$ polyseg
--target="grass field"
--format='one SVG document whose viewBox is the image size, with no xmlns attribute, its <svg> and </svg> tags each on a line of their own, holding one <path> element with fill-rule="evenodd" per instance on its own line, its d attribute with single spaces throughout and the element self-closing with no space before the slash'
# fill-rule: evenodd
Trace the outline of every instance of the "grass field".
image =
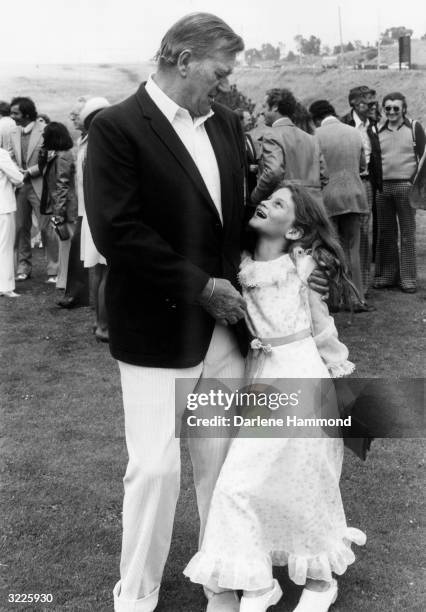
<svg viewBox="0 0 426 612">
<path fill-rule="evenodd" d="M 0 300 L 0 322 L 2 455 L 1 570 L 3 580 L 0 610 L 107 612 L 112 610 L 110 591 L 118 574 L 121 527 L 122 478 L 126 462 L 118 371 L 105 346 L 95 343 L 91 332 L 93 313 L 88 307 L 65 312 L 54 306 L 57 291 L 44 283 L 45 276 L 40 251 L 35 250 L 36 270 L 33 279 L 18 287 L 23 295 L 17 300 Z M 341 581 L 341 594 L 333 610 L 340 612 L 420 611 L 424 609 L 424 581 L 422 527 L 424 516 L 424 446 L 421 440 L 376 440 L 365 464 L 348 452 L 341 485 L 349 523 L 368 532 L 367 546 L 357 552 L 357 561 Z M 374 292 L 372 300 L 379 308 L 376 313 L 357 315 L 350 326 L 347 314 L 338 314 L 337 321 L 342 339 L 348 344 L 360 376 L 411 377 L 424 375 L 426 213 L 418 214 L 418 230 L 420 291 L 414 296 L 395 291 Z M 200 589 L 186 581 L 180 572 L 197 547 L 197 515 L 187 449 L 183 444 L 183 478 L 170 557 L 166 567 L 159 612 L 200 612 L 204 607 Z M 49 605 L 7 604 L 7 593 L 53 593 L 54 602 Z M 289 583 L 284 568 L 277 572 L 284 585 L 287 597 L 275 609 L 288 612 L 295 604 L 300 590 Z"/>
</svg>

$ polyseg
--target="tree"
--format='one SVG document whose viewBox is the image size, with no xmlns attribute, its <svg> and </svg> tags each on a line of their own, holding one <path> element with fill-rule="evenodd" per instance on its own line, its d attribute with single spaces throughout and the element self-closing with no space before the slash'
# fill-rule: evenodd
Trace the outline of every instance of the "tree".
<svg viewBox="0 0 426 612">
<path fill-rule="evenodd" d="M 412 36 L 413 30 L 407 28 L 403 26 L 395 26 L 386 29 L 381 35 L 381 43 L 385 45 L 387 44 L 391 44 L 398 40 L 402 36 Z"/>
<path fill-rule="evenodd" d="M 319 55 L 321 48 L 321 41 L 317 36 L 311 35 L 309 39 L 307 39 L 300 35 L 298 35 L 293 39 L 297 42 L 299 52 L 304 55 Z"/>
<path fill-rule="evenodd" d="M 343 52 L 350 52 L 355 50 L 355 49 L 354 45 L 350 42 L 345 45 L 343 45 Z M 342 46 L 338 45 L 334 47 L 333 52 L 334 55 L 337 55 L 341 53 L 341 47 Z"/>
<path fill-rule="evenodd" d="M 264 60 L 270 60 L 274 61 L 279 60 L 280 52 L 279 47 L 275 48 L 274 46 L 269 43 L 264 43 L 262 45 L 260 53 L 261 53 L 261 59 Z"/>
<path fill-rule="evenodd" d="M 286 61 L 292 62 L 296 61 L 296 56 L 294 52 L 290 50 L 288 53 L 287 58 L 286 56 Z"/>
<path fill-rule="evenodd" d="M 422 35 L 421 40 L 426 40 L 426 33 Z"/>
</svg>

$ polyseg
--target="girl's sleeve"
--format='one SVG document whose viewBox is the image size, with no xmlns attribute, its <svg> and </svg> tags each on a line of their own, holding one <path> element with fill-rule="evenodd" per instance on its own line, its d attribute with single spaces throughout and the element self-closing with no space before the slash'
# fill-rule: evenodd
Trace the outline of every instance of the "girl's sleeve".
<svg viewBox="0 0 426 612">
<path fill-rule="evenodd" d="M 12 160 L 9 154 L 6 150 L 0 150 L 0 168 L 12 183 L 12 184 L 16 186 L 21 184 L 23 180 L 23 174 L 19 171 L 18 167 Z"/>
<path fill-rule="evenodd" d="M 340 341 L 338 337 L 338 333 L 333 318 L 329 313 L 327 304 L 321 299 L 321 295 L 317 292 L 311 289 L 307 283 L 308 277 L 316 266 L 314 259 L 310 255 L 304 254 L 296 257 L 296 265 L 299 275 L 306 285 L 307 306 L 310 312 L 313 337 L 321 357 L 325 363 L 330 373 L 331 377 L 336 378 L 351 374 L 355 369 L 355 365 L 348 360 L 349 352 L 345 344 Z"/>
</svg>

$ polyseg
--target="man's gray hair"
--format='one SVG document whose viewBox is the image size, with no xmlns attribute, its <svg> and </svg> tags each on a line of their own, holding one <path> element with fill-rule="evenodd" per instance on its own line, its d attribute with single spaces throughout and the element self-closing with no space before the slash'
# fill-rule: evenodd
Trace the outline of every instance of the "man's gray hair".
<svg viewBox="0 0 426 612">
<path fill-rule="evenodd" d="M 206 57 L 213 51 L 221 50 L 231 54 L 241 52 L 244 48 L 244 43 L 241 37 L 234 32 L 223 20 L 216 16 L 208 13 L 192 13 L 180 19 L 169 29 L 163 38 L 157 56 L 160 68 L 176 65 L 180 54 L 185 50 L 190 50 L 197 59 L 202 59 Z"/>
</svg>

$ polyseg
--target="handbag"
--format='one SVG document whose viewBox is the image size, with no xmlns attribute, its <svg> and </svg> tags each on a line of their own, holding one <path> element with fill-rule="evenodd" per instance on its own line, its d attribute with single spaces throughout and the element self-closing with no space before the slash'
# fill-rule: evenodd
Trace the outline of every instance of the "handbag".
<svg viewBox="0 0 426 612">
<path fill-rule="evenodd" d="M 58 237 L 61 241 L 64 241 L 70 238 L 70 236 L 69 229 L 67 224 L 64 220 L 60 220 L 56 217 L 52 217 L 51 219 L 51 223 Z"/>
</svg>

